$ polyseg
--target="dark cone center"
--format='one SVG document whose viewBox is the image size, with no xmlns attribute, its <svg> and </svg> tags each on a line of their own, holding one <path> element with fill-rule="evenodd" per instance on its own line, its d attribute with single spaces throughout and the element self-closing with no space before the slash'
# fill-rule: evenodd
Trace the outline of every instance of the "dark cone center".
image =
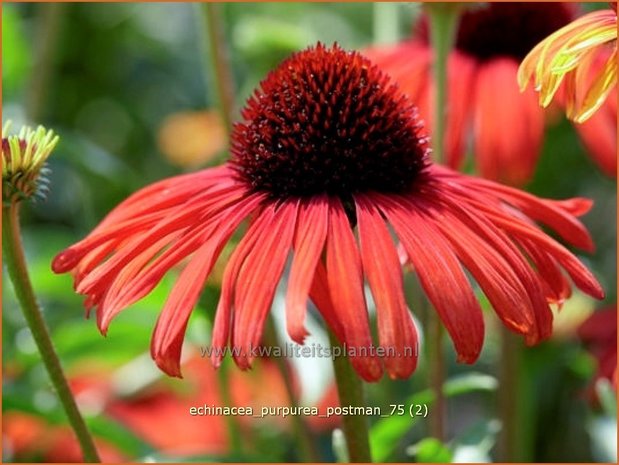
<svg viewBox="0 0 619 465">
<path fill-rule="evenodd" d="M 421 128 L 415 108 L 379 69 L 358 53 L 344 51 L 335 44 L 331 49 L 319 44 L 287 59 L 264 80 L 248 102 L 242 113 L 243 121 L 235 126 L 232 137 L 232 159 L 241 177 L 255 189 L 265 191 L 279 197 L 312 195 L 324 193 L 346 197 L 355 192 L 372 191 L 394 192 L 408 190 L 426 163 L 427 141 L 420 133 Z"/>
</svg>

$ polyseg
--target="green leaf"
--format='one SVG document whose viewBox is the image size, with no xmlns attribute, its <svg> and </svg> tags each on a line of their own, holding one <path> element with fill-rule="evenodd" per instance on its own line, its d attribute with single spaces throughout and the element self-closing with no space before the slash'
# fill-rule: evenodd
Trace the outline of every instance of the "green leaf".
<svg viewBox="0 0 619 465">
<path fill-rule="evenodd" d="M 9 5 L 5 5 L 3 9 L 2 20 L 2 82 L 4 91 L 16 89 L 25 81 L 25 77 L 31 60 L 31 54 L 23 33 L 23 24 L 20 23 L 18 13 L 16 12 L 17 6 Z"/>
<path fill-rule="evenodd" d="M 370 428 L 370 442 L 373 458 L 379 462 L 385 461 L 389 456 L 402 438 L 419 420 L 418 416 L 391 416 L 378 421 Z M 446 381 L 443 387 L 444 393 L 448 398 L 475 392 L 492 391 L 496 389 L 498 385 L 496 378 L 485 374 L 477 373 L 470 373 L 465 375 L 455 377 Z M 434 395 L 430 390 L 424 390 L 409 397 L 406 402 L 407 405 L 432 404 Z"/>
<path fill-rule="evenodd" d="M 448 463 L 452 461 L 452 454 L 448 447 L 439 440 L 435 438 L 423 438 L 421 441 L 407 449 L 408 453 L 415 456 L 417 462 L 424 463 Z"/>
</svg>

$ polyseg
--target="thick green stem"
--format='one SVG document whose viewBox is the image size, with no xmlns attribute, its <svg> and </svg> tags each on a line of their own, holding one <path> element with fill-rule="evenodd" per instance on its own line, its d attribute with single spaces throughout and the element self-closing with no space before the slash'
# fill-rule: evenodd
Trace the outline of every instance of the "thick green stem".
<svg viewBox="0 0 619 465">
<path fill-rule="evenodd" d="M 430 22 L 430 35 L 434 53 L 433 66 L 433 71 L 435 86 L 435 98 L 433 130 L 432 136 L 434 162 L 441 163 L 445 158 L 445 134 L 447 110 L 447 70 L 449 54 L 454 42 L 461 5 L 452 3 L 427 3 L 426 6 Z M 435 311 L 429 311 L 427 321 L 427 338 L 429 373 L 429 383 L 435 397 L 435 402 L 429 422 L 430 435 L 442 441 L 445 440 L 446 401 L 443 392 L 443 386 L 446 375 L 443 346 L 443 333 L 440 320 Z"/>
<path fill-rule="evenodd" d="M 302 416 L 298 415 L 292 415 L 293 430 L 296 444 L 299 446 L 298 454 L 302 462 L 310 463 L 319 461 L 316 451 L 317 447 L 314 443 L 312 435 L 307 424 Z M 284 381 L 286 390 L 292 407 L 296 407 L 300 405 L 298 397 L 292 382 L 292 374 L 290 368 L 286 362 L 282 357 L 276 357 L 275 360 Z M 272 347 L 278 347 L 279 345 L 273 319 L 269 318 L 267 321 L 267 326 L 265 335 L 265 339 L 268 345 Z"/>
<path fill-rule="evenodd" d="M 340 404 L 342 406 L 365 407 L 362 381 L 354 370 L 347 356 L 343 354 L 343 350 L 335 336 L 330 333 L 330 341 L 333 348 L 339 346 L 342 355 L 334 358 L 334 363 L 335 379 L 337 387 Z M 346 441 L 350 463 L 367 463 L 372 462 L 369 441 L 368 427 L 366 419 L 363 415 L 344 415 L 342 419 L 343 430 Z"/>
<path fill-rule="evenodd" d="M 225 418 L 226 425 L 229 438 L 230 448 L 241 456 L 244 454 L 244 444 L 248 441 L 242 441 L 243 437 L 238 419 L 240 417 L 233 415 L 227 415 Z M 229 364 L 225 359 L 217 371 L 217 380 L 222 403 L 225 406 L 233 406 L 233 401 L 230 392 L 229 369 Z"/>
<path fill-rule="evenodd" d="M 99 458 L 91 435 L 79 411 L 64 374 L 45 323 L 37 303 L 28 273 L 21 238 L 19 222 L 18 204 L 13 204 L 3 207 L 2 221 L 3 225 L 2 238 L 2 249 L 5 263 L 26 320 L 46 368 L 81 447 L 85 462 L 100 462 Z"/>
<path fill-rule="evenodd" d="M 217 93 L 217 99 L 219 108 L 221 115 L 229 134 L 230 134 L 234 120 L 234 91 L 233 76 L 228 58 L 228 54 L 222 27 L 221 14 L 221 3 L 206 2 L 198 5 L 202 13 L 204 35 L 204 39 L 208 47 L 210 60 L 210 67 L 207 71 L 207 76 L 210 74 Z"/>
<path fill-rule="evenodd" d="M 434 53 L 433 68 L 435 87 L 435 98 L 433 130 L 432 134 L 434 162 L 441 163 L 445 158 L 444 149 L 447 108 L 447 66 L 449 54 L 455 39 L 461 5 L 457 3 L 427 3 L 426 7 L 429 15 L 431 41 Z"/>
<path fill-rule="evenodd" d="M 434 395 L 434 401 L 429 419 L 429 432 L 431 436 L 443 442 L 445 441 L 446 399 L 443 390 L 443 386 L 446 376 L 445 361 L 445 357 L 443 345 L 443 335 L 442 324 L 436 312 L 433 308 L 429 308 L 427 326 L 427 347 L 429 386 Z"/>
<path fill-rule="evenodd" d="M 498 446 L 499 462 L 513 462 L 522 460 L 519 445 L 519 392 L 519 375 L 521 344 L 517 336 L 511 333 L 508 329 L 503 327 L 501 334 L 501 357 L 499 377 L 500 383 L 500 388 L 498 393 L 499 415 L 502 425 Z"/>
</svg>

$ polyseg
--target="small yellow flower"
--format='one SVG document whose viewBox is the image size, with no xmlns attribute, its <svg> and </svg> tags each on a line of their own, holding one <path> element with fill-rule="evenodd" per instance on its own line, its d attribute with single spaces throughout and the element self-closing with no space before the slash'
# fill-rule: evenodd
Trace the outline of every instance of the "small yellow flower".
<svg viewBox="0 0 619 465">
<path fill-rule="evenodd" d="M 2 127 L 2 188 L 3 204 L 12 203 L 29 198 L 36 193 L 45 162 L 60 138 L 52 131 L 40 126 L 35 130 L 29 127 L 23 127 L 19 133 L 14 135 L 7 135 L 11 122 L 9 121 Z"/>
<path fill-rule="evenodd" d="M 617 75 L 617 13 L 615 8 L 588 13 L 550 35 L 536 46 L 523 60 L 518 71 L 518 81 L 522 91 L 534 76 L 534 89 L 539 92 L 540 105 L 544 107 L 549 105 L 565 78 L 565 104 L 567 117 L 578 123 L 582 123 L 592 116 L 603 103 L 616 85 Z"/>
</svg>

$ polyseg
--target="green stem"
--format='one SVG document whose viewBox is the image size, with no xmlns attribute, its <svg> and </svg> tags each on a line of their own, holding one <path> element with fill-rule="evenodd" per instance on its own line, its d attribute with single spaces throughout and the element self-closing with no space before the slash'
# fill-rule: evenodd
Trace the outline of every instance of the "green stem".
<svg viewBox="0 0 619 465">
<path fill-rule="evenodd" d="M 210 2 L 207 2 L 198 4 L 202 14 L 204 34 L 204 39 L 208 47 L 210 60 L 210 66 L 207 72 L 207 76 L 211 73 L 217 94 L 217 99 L 220 113 L 227 129 L 230 134 L 234 120 L 234 93 L 233 74 L 230 67 L 224 33 L 222 28 L 221 13 L 222 4 Z"/>
<path fill-rule="evenodd" d="M 2 238 L 2 245 L 3 255 L 11 281 L 29 327 L 48 373 L 79 442 L 86 462 L 100 462 L 93 440 L 81 415 L 70 389 L 35 297 L 28 273 L 20 232 L 18 204 L 14 203 L 8 206 L 3 207 L 2 220 L 3 225 Z"/>
<path fill-rule="evenodd" d="M 431 414 L 429 418 L 429 434 L 444 443 L 445 439 L 446 398 L 443 391 L 443 386 L 446 375 L 442 325 L 440 320 L 435 310 L 429 305 L 427 319 L 427 346 L 428 366 L 429 386 L 434 396 L 434 401 Z"/>
<path fill-rule="evenodd" d="M 519 452 L 520 448 L 519 431 L 519 402 L 520 398 L 519 375 L 521 344 L 520 340 L 506 328 L 502 326 L 501 337 L 501 359 L 499 376 L 500 388 L 498 393 L 499 415 L 502 425 L 498 446 L 499 462 L 512 462 L 522 460 L 522 456 Z"/>
<path fill-rule="evenodd" d="M 225 420 L 230 443 L 230 449 L 236 452 L 242 457 L 244 453 L 244 445 L 248 442 L 242 440 L 243 438 L 237 416 L 231 415 L 226 415 Z M 217 371 L 217 380 L 222 403 L 225 406 L 233 406 L 233 401 L 230 393 L 229 366 L 228 360 L 225 359 Z"/>
<path fill-rule="evenodd" d="M 435 86 L 435 101 L 433 129 L 432 137 L 434 162 L 440 163 L 444 161 L 445 157 L 444 149 L 447 108 L 447 70 L 449 54 L 454 43 L 461 5 L 452 3 L 426 3 L 430 24 L 430 35 L 434 53 L 433 70 Z M 443 346 L 443 333 L 440 320 L 437 314 L 430 307 L 427 319 L 427 348 L 429 371 L 429 383 L 435 397 L 435 403 L 433 407 L 433 413 L 429 421 L 430 435 L 444 442 L 445 436 L 446 401 L 443 391 L 443 386 L 446 373 Z"/>
<path fill-rule="evenodd" d="M 434 81 L 436 86 L 434 120 L 432 137 L 434 161 L 441 164 L 445 158 L 444 150 L 445 132 L 445 123 L 447 111 L 447 66 L 449 54 L 455 39 L 461 5 L 457 3 L 427 3 L 426 6 L 430 22 L 430 33 L 434 54 L 433 66 Z"/>
<path fill-rule="evenodd" d="M 293 429 L 296 442 L 299 447 L 298 454 L 302 461 L 307 463 L 318 462 L 318 457 L 316 451 L 317 448 L 313 442 L 312 434 L 302 416 L 298 415 L 292 415 Z M 287 393 L 291 406 L 296 407 L 300 405 L 298 397 L 292 382 L 292 374 L 290 368 L 286 362 L 282 357 L 276 357 L 275 361 L 284 381 Z M 266 343 L 272 347 L 278 347 L 279 343 L 277 337 L 274 324 L 273 319 L 269 317 L 265 334 Z"/>
<path fill-rule="evenodd" d="M 26 114 L 30 121 L 40 121 L 44 109 L 54 72 L 54 56 L 63 30 L 62 24 L 67 6 L 61 3 L 46 3 L 37 5 L 36 32 L 35 47 L 32 71 L 29 77 L 29 82 L 25 105 Z"/>
<path fill-rule="evenodd" d="M 362 381 L 354 370 L 347 356 L 343 354 L 343 350 L 335 336 L 330 332 L 330 341 L 332 347 L 340 346 L 342 355 L 335 358 L 333 362 L 336 382 L 340 404 L 342 406 L 365 407 Z M 350 461 L 352 463 L 368 463 L 372 462 L 370 449 L 368 427 L 366 419 L 363 415 L 346 415 L 342 417 L 342 424 Z"/>
</svg>

